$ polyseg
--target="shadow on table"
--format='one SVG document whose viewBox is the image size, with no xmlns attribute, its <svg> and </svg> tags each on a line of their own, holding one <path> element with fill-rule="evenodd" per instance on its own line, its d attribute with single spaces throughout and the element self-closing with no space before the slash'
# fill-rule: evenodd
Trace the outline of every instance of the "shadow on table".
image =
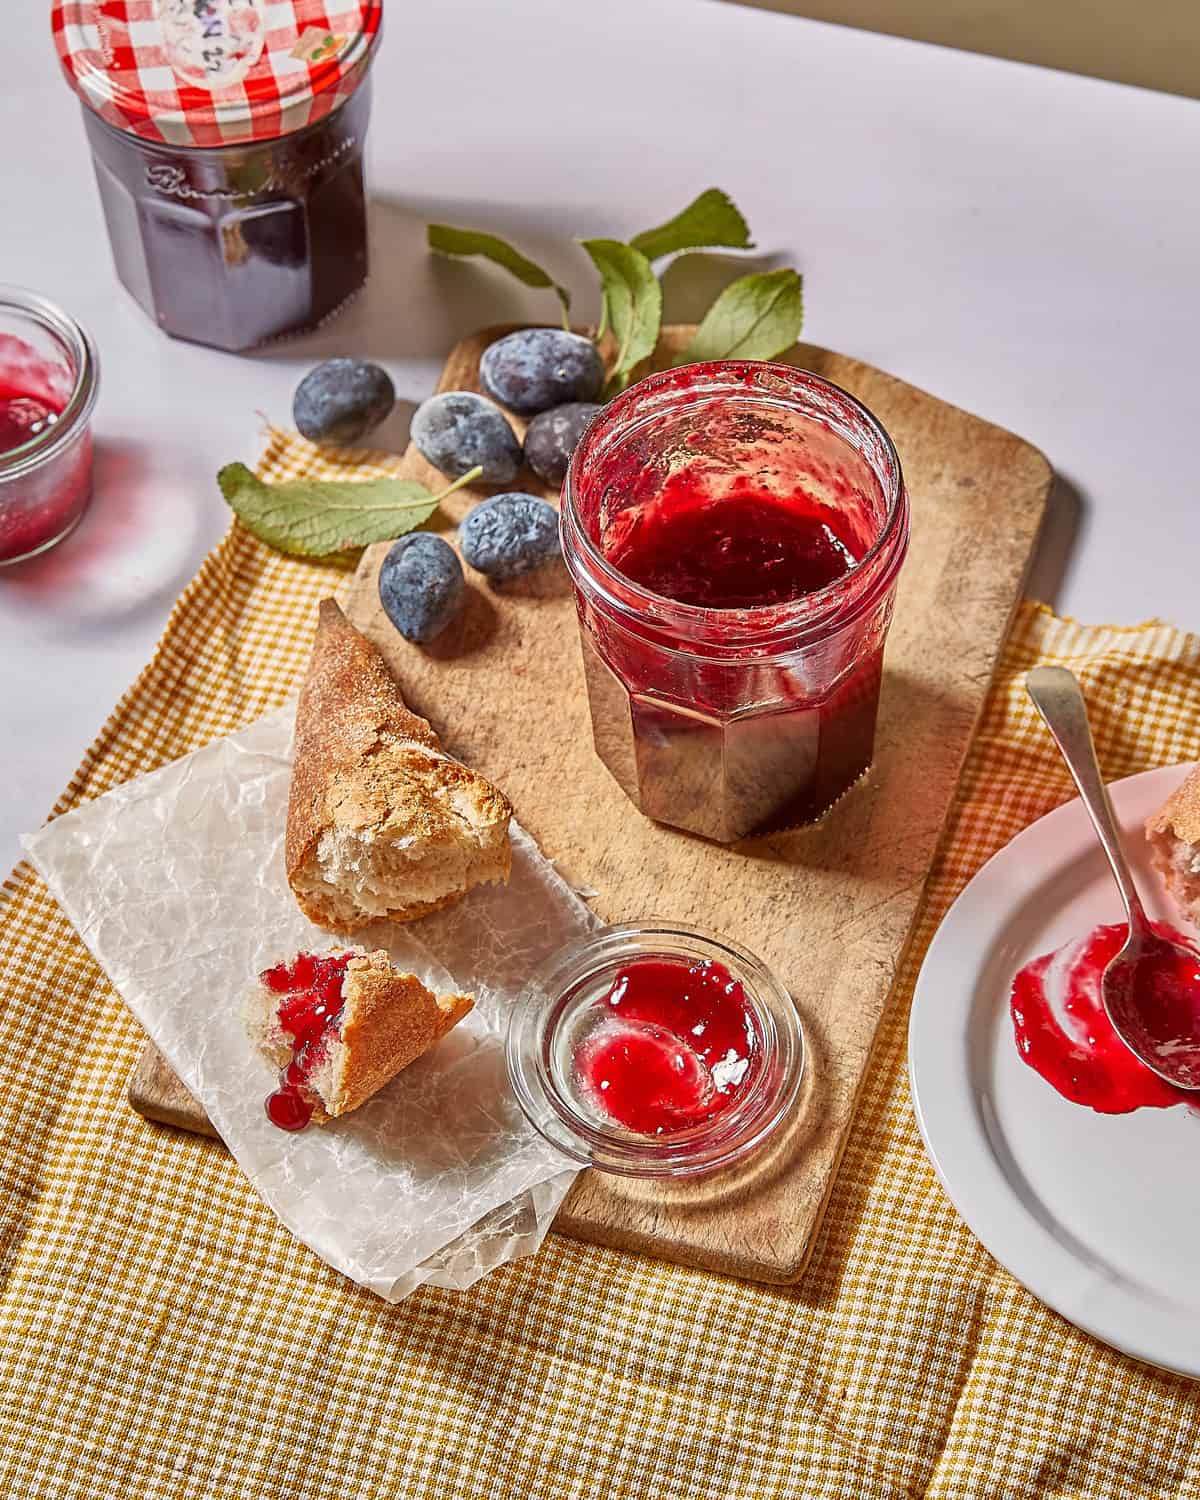
<svg viewBox="0 0 1200 1500">
<path fill-rule="evenodd" d="M 771 253 L 737 255 L 706 251 L 685 253 L 673 260 L 661 274 L 664 323 L 699 323 L 719 295 L 734 281 L 744 276 L 777 268 L 787 263 L 787 257 Z"/>
<path fill-rule="evenodd" d="M 490 201 L 372 196 L 370 204 L 370 273 L 364 292 L 321 329 L 249 352 L 244 357 L 295 364 L 299 369 L 340 354 L 383 361 L 428 361 L 429 370 L 417 380 L 430 391 L 451 348 L 463 338 L 493 324 L 558 323 L 559 306 L 553 291 L 525 288 L 501 268 L 479 258 L 454 259 L 432 253 L 426 243 L 426 227 L 432 221 L 485 230 L 508 240 L 574 293 L 571 317 L 580 326 L 599 316 L 598 279 L 576 239 L 618 232 L 592 211 L 572 205 L 523 205 Z M 776 255 L 681 254 L 663 273 L 664 317 L 667 322 L 697 322 L 723 288 L 738 277 L 777 265 Z M 403 400 L 371 438 L 371 446 L 403 452 L 407 444 L 414 403 Z"/>
<path fill-rule="evenodd" d="M 618 232 L 612 224 L 597 220 L 594 211 L 575 206 L 502 204 L 488 201 L 373 196 L 370 205 L 370 275 L 363 293 L 322 329 L 254 351 L 247 357 L 308 363 L 342 353 L 383 360 L 428 359 L 440 366 L 453 344 L 492 323 L 558 322 L 560 308 L 552 291 L 526 288 L 498 266 L 477 258 L 456 259 L 435 254 L 426 247 L 426 226 L 432 221 L 485 230 L 508 240 L 573 292 L 572 318 L 584 325 L 599 315 L 597 277 L 576 239 Z M 698 320 L 719 292 L 735 278 L 779 264 L 779 258 L 768 254 L 739 256 L 704 252 L 681 255 L 663 273 L 665 320 L 687 322 Z"/>
<path fill-rule="evenodd" d="M 152 463 L 147 445 L 98 438 L 95 445 L 93 499 L 77 530 L 50 551 L 0 571 L 0 594 L 53 614 L 56 629 L 83 634 L 104 623 L 129 622 L 149 612 L 159 613 L 163 599 L 174 598 L 194 571 L 193 546 L 199 519 L 194 492 L 183 484 L 173 485 L 161 466 Z"/>
<path fill-rule="evenodd" d="M 1046 513 L 1025 584 L 1025 595 L 1055 608 L 1073 566 L 1075 547 L 1086 520 L 1088 503 L 1082 492 L 1070 478 L 1056 472 L 1048 501 Z"/>
<path fill-rule="evenodd" d="M 462 200 L 373 196 L 370 203 L 370 273 L 364 292 L 325 327 L 250 353 L 249 358 L 311 362 L 341 353 L 382 360 L 427 359 L 440 366 L 453 344 L 490 323 L 558 321 L 558 304 L 553 292 L 525 288 L 503 269 L 482 260 L 449 258 L 433 254 L 426 245 L 426 226 L 434 221 L 486 230 L 509 240 L 560 281 L 592 285 L 588 263 L 572 238 L 597 230 L 569 210 L 564 216 L 550 208 Z M 573 310 L 579 320 L 597 316 L 597 298 L 591 295 Z M 553 222 L 562 215 L 570 224 Z"/>
</svg>

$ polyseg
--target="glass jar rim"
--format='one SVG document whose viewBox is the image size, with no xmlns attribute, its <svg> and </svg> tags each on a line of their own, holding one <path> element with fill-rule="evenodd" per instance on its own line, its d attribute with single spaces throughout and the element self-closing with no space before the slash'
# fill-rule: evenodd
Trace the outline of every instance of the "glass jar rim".
<svg viewBox="0 0 1200 1500">
<path fill-rule="evenodd" d="M 734 650 L 749 645 L 769 647 L 775 641 L 790 650 L 811 636 L 826 633 L 842 614 L 852 619 L 871 607 L 891 585 L 908 545 L 909 507 L 899 455 L 885 427 L 863 403 L 840 386 L 800 367 L 773 361 L 709 361 L 670 369 L 646 376 L 612 401 L 586 430 L 571 459 L 563 487 L 560 522 L 564 559 L 576 583 L 598 594 L 605 605 L 629 621 L 651 621 L 687 635 L 704 636 L 716 626 Z M 578 507 L 583 471 L 604 431 L 615 422 L 632 419 L 634 429 L 657 420 L 660 409 L 637 410 L 669 391 L 680 391 L 682 407 L 737 396 L 760 405 L 794 406 L 799 396 L 818 394 L 837 403 L 875 439 L 885 459 L 885 474 L 874 468 L 887 506 L 884 522 L 870 547 L 846 574 L 819 589 L 781 603 L 741 608 L 715 608 L 687 603 L 659 594 L 621 573 L 605 557 L 589 534 Z M 689 375 L 693 384 L 683 393 L 679 380 Z M 837 435 L 851 441 L 834 426 Z"/>
<path fill-rule="evenodd" d="M 510 1082 L 523 1113 L 536 1130 L 561 1152 L 606 1172 L 631 1177 L 684 1177 L 710 1172 L 739 1161 L 764 1142 L 791 1111 L 806 1069 L 806 1049 L 800 1017 L 790 994 L 763 962 L 737 942 L 679 922 L 651 919 L 601 927 L 552 955 L 530 978 L 510 1016 L 506 1040 L 506 1060 Z M 582 984 L 635 957 L 669 957 L 720 961 L 741 981 L 762 1043 L 761 1085 L 710 1120 L 665 1137 L 644 1136 L 586 1117 L 557 1085 L 547 1055 L 564 1005 Z"/>
<path fill-rule="evenodd" d="M 99 356 L 94 341 L 81 324 L 50 300 L 26 288 L 0 284 L 0 315 L 7 311 L 15 311 L 55 336 L 64 347 L 72 363 L 75 376 L 71 394 L 55 422 L 19 446 L 0 456 L 0 481 L 7 482 L 39 467 L 65 448 L 88 424 L 97 398 L 99 385 Z"/>
</svg>

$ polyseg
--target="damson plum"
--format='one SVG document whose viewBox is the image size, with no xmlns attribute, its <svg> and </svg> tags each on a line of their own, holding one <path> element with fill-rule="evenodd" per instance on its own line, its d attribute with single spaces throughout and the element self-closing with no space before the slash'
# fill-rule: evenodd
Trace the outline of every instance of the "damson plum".
<svg viewBox="0 0 1200 1500">
<path fill-rule="evenodd" d="M 521 446 L 509 422 L 496 405 L 473 392 L 455 391 L 429 397 L 414 413 L 411 428 L 411 438 L 426 460 L 444 474 L 456 480 L 477 466 L 482 466 L 481 482 L 487 484 L 508 484 L 515 478 L 522 460 Z"/>
<path fill-rule="evenodd" d="M 532 328 L 509 334 L 488 347 L 480 360 L 480 379 L 487 393 L 518 414 L 529 415 L 571 402 L 595 401 L 604 383 L 604 366 L 595 345 L 584 337 L 560 329 Z"/>
<path fill-rule="evenodd" d="M 465 598 L 465 578 L 458 557 L 446 541 L 432 533 L 414 532 L 400 538 L 391 547 L 381 567 L 378 583 L 380 600 L 390 621 L 406 639 L 419 643 L 428 642 L 442 632 L 460 612 Z"/>
<path fill-rule="evenodd" d="M 560 551 L 558 511 L 544 500 L 524 492 L 512 492 L 491 497 L 474 508 L 459 527 L 459 542 L 463 557 L 471 566 L 492 579 L 501 580 L 517 577 L 543 564 Z"/>
<path fill-rule="evenodd" d="M 310 441 L 343 444 L 355 443 L 387 417 L 395 404 L 395 390 L 389 375 L 378 365 L 357 359 L 338 357 L 318 365 L 303 378 L 294 395 L 293 416 L 297 429 Z"/>
<path fill-rule="evenodd" d="M 562 485 L 572 455 L 584 431 L 601 406 L 591 402 L 572 402 L 541 413 L 531 420 L 527 429 L 524 448 L 525 459 L 536 474 L 550 485 Z"/>
</svg>

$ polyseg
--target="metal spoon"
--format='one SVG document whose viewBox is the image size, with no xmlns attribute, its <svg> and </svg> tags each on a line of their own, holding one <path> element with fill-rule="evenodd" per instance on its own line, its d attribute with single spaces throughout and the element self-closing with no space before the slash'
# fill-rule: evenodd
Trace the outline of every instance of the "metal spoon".
<svg viewBox="0 0 1200 1500">
<path fill-rule="evenodd" d="M 1106 1014 L 1119 1038 L 1147 1067 L 1171 1084 L 1186 1090 L 1200 1089 L 1200 954 L 1188 945 L 1172 943 L 1151 927 L 1123 851 L 1108 792 L 1102 777 L 1079 683 L 1071 671 L 1056 667 L 1039 667 L 1026 674 L 1027 691 L 1061 752 L 1106 855 L 1123 900 L 1128 920 L 1127 942 L 1106 967 L 1101 978 L 1101 998 Z"/>
</svg>

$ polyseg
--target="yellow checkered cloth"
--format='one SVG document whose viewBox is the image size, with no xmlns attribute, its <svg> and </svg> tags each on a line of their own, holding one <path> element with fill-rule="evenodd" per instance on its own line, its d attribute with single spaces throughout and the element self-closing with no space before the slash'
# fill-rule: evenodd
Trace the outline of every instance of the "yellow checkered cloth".
<svg viewBox="0 0 1200 1500">
<path fill-rule="evenodd" d="M 395 1309 L 344 1281 L 280 1228 L 218 1144 L 151 1126 L 128 1110 L 123 1087 L 144 1038 L 31 869 L 23 864 L 8 883 L 0 933 L 0 1174 L 0 1498 L 77 1496 L 105 1500 L 333 1500 L 402 1496 L 433 1500 L 623 1500 L 910 1497 L 1200 1498 L 1197 1386 L 1139 1365 L 1097 1344 L 1033 1300 L 973 1240 L 939 1189 L 913 1125 L 904 1073 L 907 1010 L 920 959 L 947 904 L 986 857 L 1072 790 L 1020 687 L 1035 662 L 1066 663 L 1084 680 L 1107 773 L 1114 778 L 1200 754 L 1200 641 L 1159 625 L 1086 628 L 1025 605 L 1003 657 L 929 889 L 918 936 L 897 988 L 815 1255 L 796 1288 L 762 1288 L 550 1237 L 540 1253 L 458 1294 L 426 1289 Z M 178 602 L 153 661 L 121 701 L 58 805 L 60 811 L 197 747 L 279 704 L 298 682 L 317 600 L 337 582 L 336 570 L 278 557 L 235 525 Z M 319 466 L 314 449 L 273 434 L 261 472 L 274 478 Z"/>
</svg>

